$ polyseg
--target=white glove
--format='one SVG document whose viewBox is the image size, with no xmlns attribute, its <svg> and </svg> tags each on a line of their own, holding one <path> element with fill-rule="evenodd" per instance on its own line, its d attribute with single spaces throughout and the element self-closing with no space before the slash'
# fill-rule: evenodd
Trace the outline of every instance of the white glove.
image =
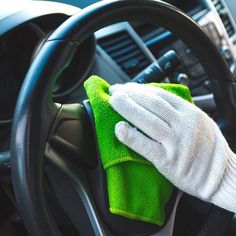
<svg viewBox="0 0 236 236">
<path fill-rule="evenodd" d="M 154 164 L 157 169 L 161 173 L 178 188 L 189 194 L 215 204 L 230 211 L 236 212 L 236 155 L 232 152 L 217 125 L 208 115 L 192 104 L 177 96 L 160 88 L 156 88 L 148 85 L 143 85 L 132 83 L 122 85 L 115 85 L 110 88 L 110 103 L 113 108 L 136 128 L 132 127 L 126 122 L 120 122 L 116 125 L 115 132 L 118 139 L 133 150 L 141 155 Z"/>
</svg>

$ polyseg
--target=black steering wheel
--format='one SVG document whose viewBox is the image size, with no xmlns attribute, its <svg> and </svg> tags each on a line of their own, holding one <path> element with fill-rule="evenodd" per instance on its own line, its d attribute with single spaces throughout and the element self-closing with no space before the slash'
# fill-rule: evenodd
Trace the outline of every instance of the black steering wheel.
<svg viewBox="0 0 236 236">
<path fill-rule="evenodd" d="M 91 224 L 88 230 L 94 233 L 90 235 L 117 235 L 109 230 L 101 219 L 94 203 L 92 194 L 82 182 L 87 182 L 81 174 L 84 169 L 92 169 L 97 165 L 96 152 L 93 142 L 93 135 L 83 106 L 78 104 L 64 105 L 54 104 L 51 98 L 53 84 L 64 69 L 69 66 L 78 46 L 94 32 L 108 25 L 122 21 L 143 21 L 162 26 L 172 32 L 187 44 L 200 60 L 212 81 L 214 95 L 218 110 L 221 116 L 221 126 L 226 136 L 230 138 L 231 149 L 235 150 L 234 143 L 236 123 L 234 119 L 236 115 L 236 97 L 234 80 L 226 63 L 214 45 L 197 24 L 177 8 L 164 2 L 151 0 L 119 0 L 117 1 L 103 1 L 93 5 L 81 11 L 76 15 L 70 18 L 64 23 L 48 38 L 30 67 L 19 95 L 16 107 L 12 131 L 11 147 L 12 163 L 12 176 L 18 208 L 30 235 L 39 236 L 57 236 L 61 234 L 53 218 L 48 206 L 45 191 L 45 161 L 54 165 L 64 174 L 65 178 L 70 179 L 75 191 L 79 192 L 80 200 L 85 207 L 88 218 Z M 75 226 L 83 224 L 82 213 L 77 211 L 77 219 L 72 220 Z M 221 214 L 232 215 L 220 208 Z M 66 185 L 61 184 L 66 191 Z"/>
</svg>

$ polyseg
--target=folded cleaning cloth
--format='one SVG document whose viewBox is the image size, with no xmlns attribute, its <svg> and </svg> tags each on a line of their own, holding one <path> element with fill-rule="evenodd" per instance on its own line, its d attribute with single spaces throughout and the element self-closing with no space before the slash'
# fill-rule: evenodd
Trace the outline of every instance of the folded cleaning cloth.
<svg viewBox="0 0 236 236">
<path fill-rule="evenodd" d="M 130 218 L 160 225 L 163 225 L 165 221 L 165 207 L 169 200 L 173 191 L 173 185 L 158 172 L 152 164 L 120 142 L 115 135 L 115 125 L 120 121 L 125 119 L 115 112 L 109 104 L 109 89 L 110 85 L 107 82 L 96 76 L 91 76 L 84 84 L 85 89 L 89 98 L 94 115 L 96 132 L 102 164 L 106 174 L 109 208 L 111 213 Z M 152 84 L 150 85 L 160 87 L 176 94 L 192 102 L 191 96 L 187 87 L 181 85 L 165 84 Z"/>
</svg>

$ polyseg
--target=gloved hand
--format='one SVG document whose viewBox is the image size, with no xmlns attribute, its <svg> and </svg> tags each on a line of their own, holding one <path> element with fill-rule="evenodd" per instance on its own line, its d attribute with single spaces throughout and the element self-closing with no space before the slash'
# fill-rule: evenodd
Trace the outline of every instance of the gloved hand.
<svg viewBox="0 0 236 236">
<path fill-rule="evenodd" d="M 230 211 L 236 212 L 236 155 L 232 152 L 217 125 L 208 115 L 192 104 L 177 96 L 160 88 L 132 83 L 122 85 L 115 85 L 110 88 L 110 95 L 112 95 L 110 102 L 111 106 L 122 116 L 134 126 L 132 126 L 124 121 L 117 124 L 115 130 L 116 135 L 119 140 L 154 164 L 157 169 L 161 173 L 178 188 L 189 194 L 215 204 Z"/>
</svg>

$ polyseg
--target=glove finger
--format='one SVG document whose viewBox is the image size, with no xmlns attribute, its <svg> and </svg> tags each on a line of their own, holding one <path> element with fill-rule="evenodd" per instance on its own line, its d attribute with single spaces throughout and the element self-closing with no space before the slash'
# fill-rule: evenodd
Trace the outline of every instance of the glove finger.
<svg viewBox="0 0 236 236">
<path fill-rule="evenodd" d="M 115 94 L 116 93 L 125 92 L 123 93 L 127 94 L 137 91 L 141 91 L 145 90 L 145 89 L 144 85 L 136 83 L 127 83 L 125 84 L 117 84 L 110 86 L 109 91 L 109 93 L 111 96 Z"/>
<path fill-rule="evenodd" d="M 148 91 L 148 86 L 144 86 L 139 84 L 133 83 L 123 85 L 119 84 L 112 86 L 111 85 L 110 93 L 113 94 L 118 93 L 122 93 L 127 95 L 138 104 L 145 108 L 151 112 L 158 116 L 167 123 L 171 122 L 171 120 L 176 119 L 178 115 L 178 114 L 175 108 L 169 104 L 164 99 L 157 95 Z M 157 91 L 154 92 L 157 93 Z"/>
<path fill-rule="evenodd" d="M 170 126 L 158 117 L 149 111 L 139 105 L 129 98 L 127 95 L 121 94 L 116 93 L 111 97 L 110 102 L 111 105 L 115 111 L 116 111 L 127 120 L 131 123 L 138 128 L 148 136 L 155 140 L 162 139 L 167 139 L 171 137 L 172 135 Z"/>
<path fill-rule="evenodd" d="M 172 122 L 171 121 L 178 119 L 179 115 L 178 111 L 172 106 L 167 102 L 159 96 L 152 94 L 150 94 L 145 91 L 141 96 L 139 92 L 134 93 L 129 95 L 128 96 L 138 104 L 154 114 L 155 115 L 156 115 L 168 124 Z"/>
<path fill-rule="evenodd" d="M 175 94 L 165 90 L 161 88 L 157 88 L 150 86 L 146 86 L 145 90 L 150 93 L 161 97 L 164 100 L 174 107 L 177 110 L 181 111 L 183 107 L 185 110 L 186 108 L 187 107 L 192 107 L 193 105 L 189 102 L 180 97 Z"/>
<path fill-rule="evenodd" d="M 124 93 L 128 95 L 136 93 L 138 93 L 142 94 L 146 92 L 150 94 L 161 96 L 159 95 L 166 92 L 172 94 L 173 94 L 161 88 L 148 85 L 149 84 L 128 83 L 125 83 L 127 84 L 117 84 L 110 86 L 109 90 L 109 94 L 112 95 L 116 93 Z"/>
<path fill-rule="evenodd" d="M 174 107 L 175 109 L 180 110 L 181 110 L 182 107 L 186 108 L 186 106 L 192 106 L 192 104 L 191 104 L 175 94 L 165 90 L 161 88 L 156 87 L 144 84 L 131 83 L 128 83 L 124 84 L 117 84 L 110 87 L 109 91 L 110 95 L 112 95 L 116 93 L 124 93 L 128 95 L 132 95 L 135 94 L 140 93 L 140 97 L 144 92 L 151 94 L 162 97 L 163 101 L 164 100 Z"/>
<path fill-rule="evenodd" d="M 153 160 L 158 158 L 158 156 L 163 157 L 164 155 L 163 146 L 159 143 L 149 138 L 135 128 L 130 126 L 127 122 L 122 121 L 118 123 L 117 123 L 115 127 L 115 133 L 118 140 L 127 146 L 131 149 L 139 154 L 144 157 L 151 162 L 157 162 Z"/>
</svg>

